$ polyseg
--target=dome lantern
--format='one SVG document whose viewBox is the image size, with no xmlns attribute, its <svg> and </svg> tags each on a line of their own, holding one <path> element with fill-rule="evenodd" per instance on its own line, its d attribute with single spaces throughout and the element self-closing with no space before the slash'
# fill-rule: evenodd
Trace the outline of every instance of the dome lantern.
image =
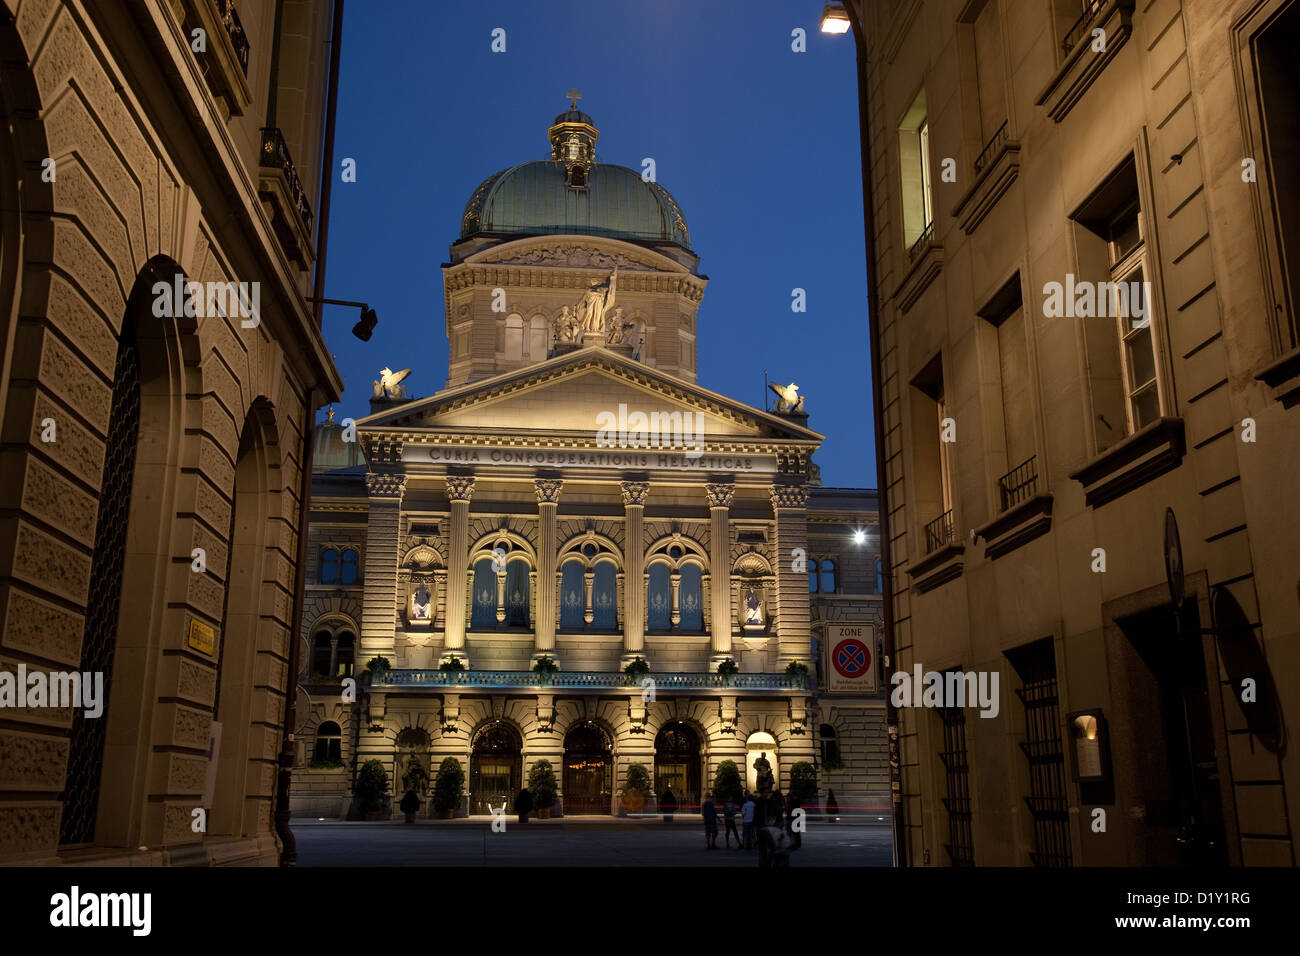
<svg viewBox="0 0 1300 956">
<path fill-rule="evenodd" d="M 591 117 L 577 109 L 577 100 L 582 97 L 574 88 L 567 95 L 571 103 L 571 109 L 557 116 L 547 135 L 552 147 L 552 159 L 564 164 L 567 187 L 582 189 L 587 188 L 590 171 L 595 164 L 595 148 L 599 135 Z"/>
</svg>

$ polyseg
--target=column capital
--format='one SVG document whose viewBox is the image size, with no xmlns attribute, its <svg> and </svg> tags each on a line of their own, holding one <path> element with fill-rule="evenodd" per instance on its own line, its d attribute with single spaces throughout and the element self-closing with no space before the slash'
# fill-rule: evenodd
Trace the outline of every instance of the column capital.
<svg viewBox="0 0 1300 956">
<path fill-rule="evenodd" d="M 771 488 L 771 499 L 774 511 L 782 509 L 802 509 L 806 507 L 809 494 L 808 485 L 782 484 L 773 484 Z"/>
<path fill-rule="evenodd" d="M 561 489 L 564 483 L 562 479 L 546 478 L 536 478 L 534 482 L 538 504 L 549 503 L 558 505 Z"/>
<path fill-rule="evenodd" d="M 711 508 L 729 508 L 734 500 L 735 488 L 735 483 L 709 483 L 704 486 Z"/>
<path fill-rule="evenodd" d="M 476 478 L 472 476 L 454 476 L 450 475 L 445 478 L 448 497 L 452 501 L 463 501 L 467 502 L 471 500 Z"/>
<path fill-rule="evenodd" d="M 650 488 L 650 483 L 646 481 L 622 481 L 620 485 L 625 505 L 644 505 Z"/>
<path fill-rule="evenodd" d="M 367 473 L 365 476 L 368 496 L 372 498 L 402 498 L 407 479 L 405 475 L 374 473 Z"/>
</svg>

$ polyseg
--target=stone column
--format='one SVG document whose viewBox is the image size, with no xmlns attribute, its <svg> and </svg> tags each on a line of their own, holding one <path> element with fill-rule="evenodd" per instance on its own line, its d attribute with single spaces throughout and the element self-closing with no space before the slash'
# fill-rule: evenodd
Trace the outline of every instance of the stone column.
<svg viewBox="0 0 1300 956">
<path fill-rule="evenodd" d="M 450 524 L 447 563 L 447 584 L 444 651 L 458 651 L 457 656 L 467 663 L 464 653 L 467 609 L 466 605 L 468 548 L 468 526 L 469 508 L 475 481 L 472 476 L 446 476 L 446 485 L 450 506 Z"/>
<path fill-rule="evenodd" d="M 716 661 L 730 655 L 732 648 L 732 631 L 730 591 L 730 553 L 729 508 L 734 499 L 735 485 L 730 483 L 705 485 L 709 501 L 711 521 L 710 575 L 711 583 L 710 594 L 712 650 Z"/>
<path fill-rule="evenodd" d="M 625 538 L 624 639 L 625 657 L 641 655 L 644 650 L 645 607 L 644 572 L 644 507 L 650 486 L 647 481 L 622 481 L 621 486 L 625 507 Z"/>
<path fill-rule="evenodd" d="M 806 506 L 809 488 L 802 484 L 774 484 L 770 490 L 776 524 L 775 547 L 777 589 L 777 602 L 778 671 L 783 671 L 786 665 L 794 659 L 808 664 L 811 650 L 810 609 L 807 573 L 793 570 L 793 548 L 807 549 L 807 529 Z"/>
<path fill-rule="evenodd" d="M 554 657 L 556 625 L 556 557 L 557 553 L 556 528 L 556 518 L 560 493 L 563 483 L 562 479 L 534 479 L 539 511 L 537 599 L 535 637 L 535 658 L 544 653 Z"/>
<path fill-rule="evenodd" d="M 402 475 L 372 473 L 365 475 L 369 500 L 366 545 L 364 559 L 364 592 L 359 653 L 359 662 L 363 664 L 377 654 L 394 660 L 400 512 L 406 477 Z"/>
</svg>

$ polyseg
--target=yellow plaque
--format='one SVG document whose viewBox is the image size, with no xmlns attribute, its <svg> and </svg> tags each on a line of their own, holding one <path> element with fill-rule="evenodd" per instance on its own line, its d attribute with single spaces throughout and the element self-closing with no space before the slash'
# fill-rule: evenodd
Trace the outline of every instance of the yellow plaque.
<svg viewBox="0 0 1300 956">
<path fill-rule="evenodd" d="M 191 618 L 189 625 L 187 642 L 190 647 L 208 655 L 213 655 L 215 648 L 215 628 Z"/>
</svg>

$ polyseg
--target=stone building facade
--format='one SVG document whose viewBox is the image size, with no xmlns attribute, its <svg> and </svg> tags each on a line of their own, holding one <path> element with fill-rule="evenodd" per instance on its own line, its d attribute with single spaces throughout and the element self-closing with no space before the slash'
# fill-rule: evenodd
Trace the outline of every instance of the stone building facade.
<svg viewBox="0 0 1300 956">
<path fill-rule="evenodd" d="M 597 131 L 589 116 L 574 109 L 559 115 L 550 130 L 553 160 L 520 164 L 488 178 L 470 199 L 444 275 L 451 357 L 447 389 L 417 401 L 377 380 L 371 415 L 354 423 L 363 464 L 348 450 L 340 422 L 321 425 L 321 441 L 336 450 L 318 463 L 309 536 L 313 569 L 300 646 L 311 711 L 299 728 L 294 812 L 336 818 L 356 811 L 351 789 L 359 766 L 373 758 L 385 764 L 396 799 L 410 783 L 413 758 L 430 777 L 446 757 L 456 757 L 468 777 L 461 814 L 511 802 L 539 758 L 551 762 L 560 790 L 557 813 L 616 813 L 630 764 L 651 772 L 655 797 L 672 788 L 680 808 L 697 808 L 723 759 L 737 761 L 753 789 L 756 760 L 766 753 L 779 788 L 787 788 L 794 763 L 818 763 L 822 724 L 837 730 L 845 759 L 867 752 L 857 732 L 878 719 L 871 702 L 847 695 L 830 716 L 819 710 L 812 616 L 853 618 L 870 610 L 863 561 L 849 561 L 843 578 L 863 593 L 809 600 L 810 520 L 818 521 L 818 556 L 839 561 L 838 523 L 872 518 L 862 492 L 819 513 L 811 457 L 823 438 L 808 428 L 801 402 L 776 413 L 753 408 L 704 388 L 696 380 L 695 317 L 705 287 L 682 213 L 668 191 L 624 167 L 593 163 Z M 849 803 L 882 784 L 874 771 L 843 776 Z M 638 659 L 650 667 L 642 678 L 624 673 Z M 382 674 L 367 665 L 378 656 L 392 665 Z M 539 660 L 559 668 L 539 674 Z"/>
<path fill-rule="evenodd" d="M 0 541 L 0 679 L 19 672 L 102 674 L 106 704 L 98 717 L 84 707 L 37 705 L 0 712 L 0 861 L 34 863 L 275 863 L 280 852 L 271 821 L 290 670 L 303 452 L 315 409 L 341 389 L 307 298 L 313 270 L 331 29 L 331 3 L 132 0 L 111 4 L 8 0 L 0 6 L 0 191 L 0 254 L 2 467 Z M 161 292 L 179 284 L 182 300 L 169 304 Z"/>
<path fill-rule="evenodd" d="M 997 716 L 952 705 L 899 710 L 905 860 L 914 865 L 1293 865 L 1300 758 L 1285 746 L 1287 724 L 1300 710 L 1300 613 L 1294 475 L 1300 462 L 1297 433 L 1300 208 L 1286 178 L 1300 156 L 1295 120 L 1300 4 L 1290 0 L 1054 0 L 1037 4 L 992 0 L 851 0 L 847 5 L 859 51 L 869 257 L 882 465 L 895 672 L 995 672 L 1002 677 Z"/>
</svg>

